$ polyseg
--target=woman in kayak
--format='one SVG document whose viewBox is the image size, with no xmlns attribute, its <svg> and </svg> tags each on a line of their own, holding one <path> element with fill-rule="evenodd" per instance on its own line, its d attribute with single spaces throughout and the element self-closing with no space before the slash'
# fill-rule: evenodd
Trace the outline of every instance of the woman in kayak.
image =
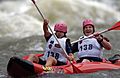
<svg viewBox="0 0 120 78">
<path fill-rule="evenodd" d="M 102 49 L 105 48 L 107 50 L 111 50 L 111 45 L 108 39 L 102 35 L 97 32 L 95 34 L 95 28 L 92 20 L 88 19 L 87 19 L 83 21 L 83 32 L 84 36 L 81 36 L 80 39 L 87 37 L 92 34 L 93 34 L 93 37 L 83 40 L 73 44 L 72 47 L 73 52 L 78 52 L 77 57 L 80 59 L 78 60 L 76 61 L 78 62 L 95 61 L 101 62 L 102 60 L 102 56 L 101 58 L 102 54 Z"/>
<path fill-rule="evenodd" d="M 48 29 L 48 21 L 46 18 L 44 21 L 43 28 L 44 32 L 44 36 L 46 40 L 47 44 L 46 45 L 45 51 L 43 57 L 41 58 L 36 57 L 34 54 L 31 54 L 28 59 L 30 61 L 38 63 L 47 66 L 45 67 L 49 67 L 55 65 L 66 65 L 67 63 L 67 59 L 69 60 L 73 60 L 74 56 L 73 56 L 71 48 L 70 39 L 69 40 L 66 36 L 67 30 L 67 26 L 64 22 L 56 23 L 54 27 L 55 34 L 60 44 L 59 45 L 53 34 L 50 33 Z M 61 47 L 62 45 L 63 49 L 65 49 L 68 55 L 67 57 L 66 57 L 64 52 Z"/>
</svg>

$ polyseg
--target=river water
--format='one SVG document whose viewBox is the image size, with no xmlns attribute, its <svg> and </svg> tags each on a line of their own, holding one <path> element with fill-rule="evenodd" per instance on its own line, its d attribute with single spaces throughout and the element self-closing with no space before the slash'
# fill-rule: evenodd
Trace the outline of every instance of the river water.
<svg viewBox="0 0 120 78">
<path fill-rule="evenodd" d="M 10 57 L 15 56 L 21 57 L 28 54 L 33 53 L 40 53 L 37 51 L 41 50 L 44 50 L 45 42 L 43 35 L 42 24 L 43 22 L 41 17 L 32 3 L 31 0 L 0 0 L 0 78 L 8 77 L 7 74 L 6 68 Z M 44 16 L 44 17 L 49 19 L 51 28 L 53 29 L 53 25 L 58 21 L 65 21 L 68 25 L 68 37 L 73 41 L 77 40 L 82 34 L 82 29 L 81 25 L 82 21 L 86 18 L 90 18 L 93 19 L 96 26 L 96 31 L 101 31 L 108 28 L 112 27 L 116 22 L 120 20 L 120 1 L 118 0 L 36 0 L 36 3 L 42 12 Z M 59 78 L 60 77 L 73 78 L 97 78 L 119 78 L 120 74 L 120 70 L 114 70 L 110 71 L 103 71 L 90 74 L 86 74 L 66 75 L 57 74 L 55 76 L 51 74 L 49 74 L 39 77 L 46 78 L 56 78 L 56 76 Z M 104 34 L 106 36 L 110 39 L 112 46 L 113 44 L 113 49 L 110 51 L 105 51 L 103 55 L 103 57 L 109 57 L 115 54 L 120 54 L 120 41 L 119 43 L 120 37 L 120 31 L 114 30 L 116 31 L 111 31 Z"/>
</svg>

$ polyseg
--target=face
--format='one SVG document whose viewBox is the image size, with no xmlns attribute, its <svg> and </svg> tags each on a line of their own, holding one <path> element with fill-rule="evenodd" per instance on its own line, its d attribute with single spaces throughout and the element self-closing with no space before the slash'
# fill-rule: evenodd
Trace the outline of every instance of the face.
<svg viewBox="0 0 120 78">
<path fill-rule="evenodd" d="M 56 31 L 56 35 L 58 38 L 62 38 L 64 36 L 64 32 L 58 31 Z"/>
<path fill-rule="evenodd" d="M 93 26 L 92 25 L 89 25 L 85 26 L 84 30 L 83 30 L 85 35 L 88 36 L 92 34 L 93 34 Z"/>
</svg>

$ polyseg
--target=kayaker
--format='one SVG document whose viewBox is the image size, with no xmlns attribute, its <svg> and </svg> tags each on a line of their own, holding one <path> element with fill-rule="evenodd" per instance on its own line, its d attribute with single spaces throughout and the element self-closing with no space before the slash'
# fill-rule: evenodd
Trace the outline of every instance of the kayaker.
<svg viewBox="0 0 120 78">
<path fill-rule="evenodd" d="M 95 61 L 102 62 L 102 56 L 103 50 L 102 52 L 103 48 L 107 50 L 111 50 L 112 47 L 110 42 L 109 42 L 108 38 L 107 38 L 102 35 L 98 33 L 100 32 L 95 32 L 95 25 L 94 25 L 92 20 L 88 19 L 85 19 L 83 22 L 83 32 L 84 36 L 81 36 L 80 39 L 84 38 L 92 34 L 94 34 L 94 36 L 90 38 L 86 39 L 82 41 L 77 42 L 72 45 L 72 48 L 73 52 L 78 52 L 77 55 L 78 58 L 80 58 L 76 61 L 79 62 L 86 62 Z"/>
<path fill-rule="evenodd" d="M 59 66 L 60 65 L 65 65 L 68 63 L 66 62 L 69 60 L 73 60 L 74 56 L 73 56 L 71 48 L 70 39 L 68 39 L 66 35 L 67 31 L 67 25 L 63 22 L 56 23 L 54 27 L 55 34 L 57 38 L 60 43 L 59 45 L 58 43 L 53 35 L 49 32 L 48 27 L 48 22 L 50 22 L 46 19 L 45 18 L 43 25 L 44 36 L 47 43 L 45 49 L 44 56 L 40 58 L 39 58 L 33 54 L 30 55 L 28 59 L 30 61 L 31 61 L 47 66 L 45 67 L 49 67 L 55 65 Z M 65 49 L 68 55 L 68 56 L 67 58 L 65 57 L 63 50 L 62 51 L 61 46 Z M 67 61 L 67 59 L 68 57 L 68 59 Z"/>
</svg>

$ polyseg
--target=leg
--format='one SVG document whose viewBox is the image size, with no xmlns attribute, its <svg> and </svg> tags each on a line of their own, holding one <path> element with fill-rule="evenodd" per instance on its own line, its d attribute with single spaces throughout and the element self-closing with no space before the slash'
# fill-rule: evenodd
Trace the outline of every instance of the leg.
<svg viewBox="0 0 120 78">
<path fill-rule="evenodd" d="M 87 59 L 83 59 L 82 63 L 85 62 L 91 62 Z"/>
<path fill-rule="evenodd" d="M 87 59 L 89 58 L 85 57 L 81 57 L 83 58 L 79 58 L 79 60 L 77 60 L 77 63 L 89 62 L 91 61 Z"/>
<path fill-rule="evenodd" d="M 52 66 L 57 64 L 57 60 L 53 57 L 51 56 L 49 56 L 46 62 L 45 66 L 48 67 Z"/>
<path fill-rule="evenodd" d="M 30 54 L 27 60 L 33 62 L 38 63 L 39 62 L 39 58 L 36 56 L 34 55 L 36 54 Z"/>
</svg>

